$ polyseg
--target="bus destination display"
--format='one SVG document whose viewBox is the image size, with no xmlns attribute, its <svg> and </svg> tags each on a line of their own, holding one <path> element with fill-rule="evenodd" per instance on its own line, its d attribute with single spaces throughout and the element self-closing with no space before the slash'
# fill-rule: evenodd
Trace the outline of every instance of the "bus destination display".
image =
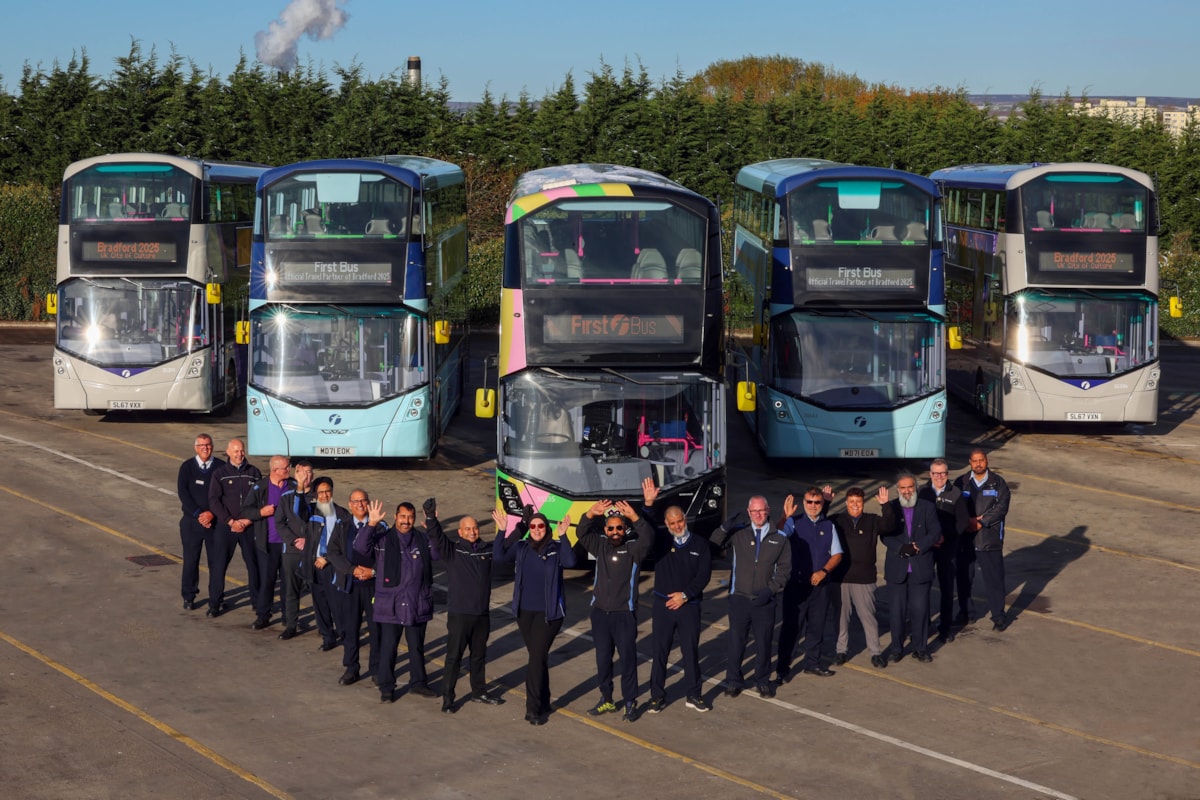
<svg viewBox="0 0 1200 800">
<path fill-rule="evenodd" d="M 389 285 L 392 280 L 392 263 L 370 263 L 346 261 L 314 261 L 312 262 L 281 262 L 277 264 L 278 279 L 281 284 L 374 284 Z"/>
<path fill-rule="evenodd" d="M 886 289 L 909 290 L 915 288 L 915 270 L 910 268 L 836 267 L 809 268 L 805 270 L 807 291 L 824 291 L 844 289 Z"/>
<path fill-rule="evenodd" d="M 684 340 L 684 319 L 682 315 L 642 315 L 617 313 L 613 314 L 566 314 L 548 315 L 544 317 L 544 341 L 548 344 L 569 344 L 623 341 L 629 343 L 643 342 L 661 344 L 681 344 Z"/>
<path fill-rule="evenodd" d="M 82 241 L 82 260 L 97 262 L 119 261 L 123 262 L 136 261 L 175 262 L 177 254 L 176 244 L 172 242 L 150 241 Z"/>
<path fill-rule="evenodd" d="M 1076 271 L 1133 273 L 1135 267 L 1133 255 L 1129 253 L 1121 253 L 1109 251 L 1095 252 L 1063 251 L 1055 250 L 1038 253 L 1038 270 L 1046 272 L 1072 272 Z"/>
</svg>

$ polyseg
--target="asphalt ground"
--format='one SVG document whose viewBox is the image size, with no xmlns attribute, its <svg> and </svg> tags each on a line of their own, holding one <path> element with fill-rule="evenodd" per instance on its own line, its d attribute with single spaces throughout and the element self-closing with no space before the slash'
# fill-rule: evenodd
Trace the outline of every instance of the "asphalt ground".
<svg viewBox="0 0 1200 800">
<path fill-rule="evenodd" d="M 16 342 L 0 331 L 0 495 L 6 515 L 0 550 L 0 787 L 13 798 L 477 798 L 599 797 L 1200 798 L 1200 661 L 1200 553 L 1195 540 L 1200 502 L 1200 349 L 1167 348 L 1159 424 L 1153 426 L 1014 428 L 984 423 L 963 407 L 952 406 L 948 454 L 953 475 L 964 471 L 969 449 L 982 445 L 1013 490 L 1006 551 L 1010 628 L 997 634 L 986 620 L 968 625 L 926 665 L 909 658 L 882 670 L 871 667 L 858 629 L 851 639 L 852 660 L 829 678 L 801 675 L 764 700 L 750 691 L 733 700 L 723 696 L 728 563 L 719 562 L 706 596 L 701 654 L 711 714 L 686 709 L 676 677 L 668 683 L 668 709 L 630 723 L 585 714 L 598 698 L 588 619 L 588 571 L 569 570 L 566 626 L 552 652 L 551 684 L 556 710 L 543 728 L 524 723 L 524 650 L 510 613 L 511 573 L 497 571 L 488 677 L 505 706 L 466 705 L 453 717 L 439 713 L 440 701 L 405 695 L 385 706 L 367 681 L 341 688 L 339 651 L 320 653 L 307 597 L 301 606 L 305 635 L 278 641 L 279 625 L 253 632 L 240 557 L 230 567 L 232 610 L 215 620 L 180 608 L 177 470 L 198 431 L 212 433 L 219 449 L 246 430 L 242 413 L 219 420 L 182 414 L 90 416 L 52 408 L 49 344 Z M 317 473 L 333 475 L 339 503 L 358 485 L 389 506 L 434 495 L 451 528 L 462 514 L 477 516 L 491 539 L 493 424 L 461 414 L 434 458 L 423 462 L 317 464 Z M 778 513 L 784 495 L 814 483 L 873 488 L 893 478 L 901 462 L 763 462 L 740 419 L 729 420 L 731 508 L 743 507 L 749 494 L 763 492 Z M 641 700 L 648 700 L 651 575 L 640 583 Z M 428 634 L 431 682 L 440 684 L 445 646 L 444 593 Z"/>
</svg>

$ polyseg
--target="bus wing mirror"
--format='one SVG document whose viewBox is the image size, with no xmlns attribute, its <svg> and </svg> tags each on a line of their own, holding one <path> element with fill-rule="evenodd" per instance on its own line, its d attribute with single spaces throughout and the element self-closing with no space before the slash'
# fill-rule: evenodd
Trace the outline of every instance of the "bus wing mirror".
<svg viewBox="0 0 1200 800">
<path fill-rule="evenodd" d="M 57 314 L 57 297 L 56 293 L 51 293 L 46 296 L 45 309 L 47 314 L 52 315 L 52 316 Z"/>
<path fill-rule="evenodd" d="M 1169 297 L 1169 315 L 1173 318 L 1178 318 L 1182 317 L 1183 313 L 1182 301 L 1180 297 L 1176 296 Z"/>
<path fill-rule="evenodd" d="M 744 412 L 753 412 L 756 408 L 756 383 L 748 381 L 739 381 L 737 385 L 737 406 L 739 411 Z"/>
<path fill-rule="evenodd" d="M 962 350 L 962 336 L 961 329 L 957 326 L 952 326 L 947 329 L 948 348 L 952 350 Z"/>
<path fill-rule="evenodd" d="M 447 320 L 436 320 L 434 326 L 434 333 L 435 343 L 440 345 L 449 344 L 450 340 L 450 322 Z"/>
<path fill-rule="evenodd" d="M 495 407 L 496 393 L 494 389 L 486 388 L 480 388 L 476 390 L 475 405 L 475 417 L 489 419 L 495 417 Z"/>
<path fill-rule="evenodd" d="M 206 284 L 206 300 L 209 305 L 217 305 L 221 303 L 222 299 L 222 292 L 220 284 L 212 283 Z"/>
<path fill-rule="evenodd" d="M 250 325 L 249 321 L 237 321 L 235 327 L 235 342 L 239 345 L 248 345 L 250 337 Z"/>
</svg>

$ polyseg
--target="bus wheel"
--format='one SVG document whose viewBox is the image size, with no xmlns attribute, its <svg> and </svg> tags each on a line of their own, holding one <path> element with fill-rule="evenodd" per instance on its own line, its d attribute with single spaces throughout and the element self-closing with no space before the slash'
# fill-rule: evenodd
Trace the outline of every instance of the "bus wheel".
<svg viewBox="0 0 1200 800">
<path fill-rule="evenodd" d="M 85 415 L 90 416 L 100 416 L 104 414 L 104 411 L 97 409 L 90 409 L 83 409 Z"/>
</svg>

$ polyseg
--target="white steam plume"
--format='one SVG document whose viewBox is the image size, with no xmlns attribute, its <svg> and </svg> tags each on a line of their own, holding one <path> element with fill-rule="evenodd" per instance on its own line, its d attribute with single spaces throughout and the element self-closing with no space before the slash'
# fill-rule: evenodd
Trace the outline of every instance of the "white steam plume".
<svg viewBox="0 0 1200 800">
<path fill-rule="evenodd" d="M 254 35 L 258 60 L 281 71 L 290 72 L 297 64 L 297 42 L 303 34 L 316 41 L 330 39 L 348 20 L 349 16 L 340 5 L 346 0 L 291 0 L 281 14 L 279 19 L 271 22 L 266 31 L 260 31 Z"/>
</svg>

